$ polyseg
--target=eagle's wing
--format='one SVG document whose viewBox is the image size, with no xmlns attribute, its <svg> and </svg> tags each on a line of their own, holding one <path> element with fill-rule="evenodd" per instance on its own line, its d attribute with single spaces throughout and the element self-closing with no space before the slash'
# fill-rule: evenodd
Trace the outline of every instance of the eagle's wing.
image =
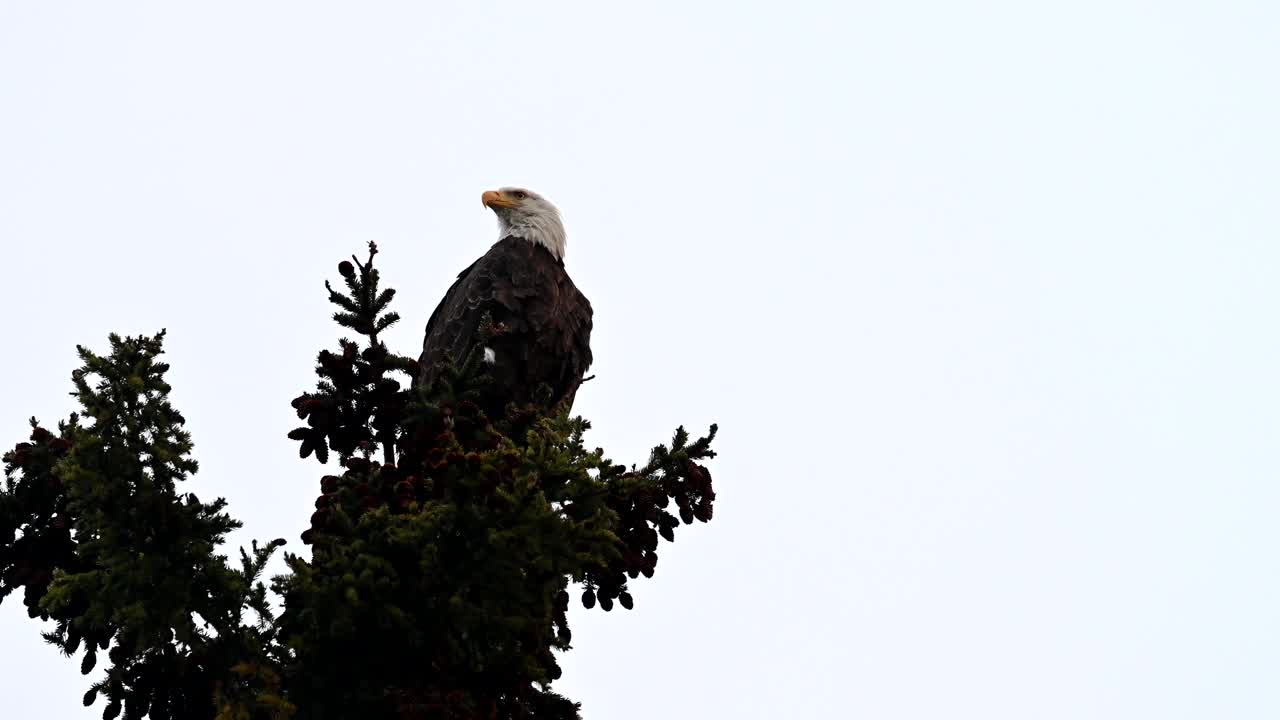
<svg viewBox="0 0 1280 720">
<path fill-rule="evenodd" d="M 487 255 L 475 261 L 459 273 L 456 279 L 432 313 L 425 327 L 423 350 L 419 359 L 420 366 L 419 375 L 415 380 L 415 385 L 429 385 L 436 375 L 437 370 L 435 365 L 445 359 L 444 354 L 452 351 L 452 343 L 443 335 L 448 326 L 456 323 L 456 314 L 468 304 L 460 301 L 467 296 L 468 278 Z"/>
<path fill-rule="evenodd" d="M 427 346 L 436 325 L 442 313 L 456 295 L 463 284 L 465 279 L 479 263 L 479 259 L 461 271 L 429 318 L 425 328 L 424 341 L 424 353 L 428 350 Z"/>
</svg>

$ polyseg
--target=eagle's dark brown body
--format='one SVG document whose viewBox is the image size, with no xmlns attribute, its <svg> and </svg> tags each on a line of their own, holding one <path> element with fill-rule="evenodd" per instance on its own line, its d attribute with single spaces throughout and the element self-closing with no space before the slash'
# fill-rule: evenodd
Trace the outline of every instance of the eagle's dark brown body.
<svg viewBox="0 0 1280 720">
<path fill-rule="evenodd" d="M 563 263 L 543 247 L 521 238 L 507 237 L 495 243 L 487 253 L 460 274 L 427 323 L 418 385 L 430 385 L 439 371 L 437 364 L 450 358 L 460 364 L 477 344 L 492 350 L 492 375 L 505 401 L 524 402 L 530 400 L 539 384 L 545 383 L 552 389 L 552 404 L 570 404 L 592 360 L 589 343 L 592 326 L 592 307 L 564 270 Z M 480 326 L 485 312 L 490 315 L 498 334 L 488 339 L 481 337 Z"/>
</svg>

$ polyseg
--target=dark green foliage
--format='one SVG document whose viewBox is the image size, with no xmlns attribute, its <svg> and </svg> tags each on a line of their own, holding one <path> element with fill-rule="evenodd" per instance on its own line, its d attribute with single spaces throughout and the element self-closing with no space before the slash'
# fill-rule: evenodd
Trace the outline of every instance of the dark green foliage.
<svg viewBox="0 0 1280 720">
<path fill-rule="evenodd" d="M 108 700 L 104 717 L 212 718 L 214 690 L 227 682 L 231 665 L 260 656 L 271 641 L 269 628 L 243 625 L 244 609 L 269 614 L 263 584 L 255 583 L 267 556 L 283 541 L 272 543 L 236 571 L 214 549 L 238 523 L 225 514 L 222 498 L 207 504 L 176 489 L 196 468 L 182 416 L 167 402 L 166 365 L 157 361 L 164 333 L 151 337 L 110 338 L 112 354 L 104 357 L 79 347 L 83 367 L 73 373 L 75 395 L 84 410 L 60 425 L 57 437 L 34 422 L 32 438 L 4 456 L 7 481 L 0 503 L 0 597 L 23 585 L 29 614 L 56 623 L 44 637 L 69 655 L 82 652 L 81 669 L 86 675 L 106 659 L 106 676 L 84 695 L 88 705 L 101 693 Z"/>
<path fill-rule="evenodd" d="M 69 440 L 42 427 L 32 417 L 30 442 L 19 443 L 3 457 L 7 477 L 5 492 L 0 493 L 0 600 L 18 588 L 25 588 L 24 602 L 31 617 L 49 619 L 48 612 L 39 606 L 47 591 L 55 570 L 77 572 L 85 569 L 77 557 L 71 531 L 74 520 L 69 514 L 66 492 L 60 479 L 53 474 L 53 468 L 67 453 L 72 446 Z"/>
<path fill-rule="evenodd" d="M 317 389 L 293 401 L 305 425 L 290 433 L 303 455 L 324 463 L 335 452 L 339 468 L 324 476 L 304 540 L 312 558 L 285 554 L 291 572 L 273 580 L 285 610 L 275 618 L 259 575 L 280 540 L 241 554 L 240 568 L 232 568 L 215 548 L 237 523 L 225 514 L 222 499 L 207 504 L 176 489 L 196 468 L 182 418 L 169 404 L 160 355 L 162 338 L 111 338 L 112 353 L 104 358 L 80 349 L 85 366 L 73 375 L 82 408 L 54 434 L 33 423 L 32 438 L 5 455 L 7 486 L 0 494 L 0 598 L 21 586 L 30 615 L 56 624 L 46 637 L 69 654 L 81 653 L 84 673 L 105 665 L 107 674 L 84 695 L 86 706 L 103 696 L 105 717 L 150 718 L 577 718 L 577 705 L 549 689 L 561 672 L 553 653 L 570 649 L 569 584 L 581 584 L 584 607 L 634 607 L 628 582 L 655 573 L 659 537 L 672 541 L 677 524 L 711 520 L 714 493 L 704 461 L 716 430 L 694 441 L 681 427 L 670 446 L 657 446 L 646 466 L 628 468 L 583 445 L 588 423 L 537 404 L 508 405 L 502 417 L 489 417 L 482 409 L 503 407 L 476 354 L 443 369 L 433 388 L 413 388 L 418 362 L 390 352 L 378 335 L 398 319 L 387 309 L 395 292 L 379 289 L 372 243 L 368 259 L 338 265 L 347 291 L 329 290 L 339 324 L 360 336 L 319 355 Z"/>
<path fill-rule="evenodd" d="M 394 458 L 394 439 L 407 397 L 398 381 L 387 376 L 394 371 L 406 372 L 417 364 L 411 358 L 390 354 L 377 335 L 399 320 L 399 315 L 385 311 L 395 294 L 394 289 L 379 290 L 379 273 L 372 265 L 377 246 L 370 242 L 368 259 L 364 264 L 354 257 L 355 265 L 345 260 L 338 267 L 348 289 L 348 293 L 338 293 L 326 282 L 330 301 L 340 308 L 333 316 L 337 324 L 366 336 L 370 342 L 362 352 L 356 343 L 343 339 L 338 352 L 323 351 L 319 354 L 317 372 L 320 376 L 317 392 L 303 394 L 292 402 L 299 416 L 308 424 L 291 432 L 289 437 L 300 442 L 300 456 L 305 458 L 314 452 L 321 462 L 327 461 L 329 448 L 346 458 L 359 449 L 381 444 L 388 463 Z"/>
</svg>

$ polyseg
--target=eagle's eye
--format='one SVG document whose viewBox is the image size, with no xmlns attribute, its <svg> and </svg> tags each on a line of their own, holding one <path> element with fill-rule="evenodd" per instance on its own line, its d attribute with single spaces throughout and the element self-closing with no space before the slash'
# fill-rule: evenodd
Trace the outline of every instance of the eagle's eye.
<svg viewBox="0 0 1280 720">
<path fill-rule="evenodd" d="M 516 191 L 512 194 L 519 200 L 522 200 L 526 198 L 526 193 L 522 191 Z"/>
</svg>

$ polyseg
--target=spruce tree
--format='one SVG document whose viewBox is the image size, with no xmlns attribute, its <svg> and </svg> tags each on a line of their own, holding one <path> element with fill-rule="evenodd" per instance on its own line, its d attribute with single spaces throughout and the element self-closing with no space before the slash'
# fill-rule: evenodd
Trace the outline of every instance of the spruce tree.
<svg viewBox="0 0 1280 720">
<path fill-rule="evenodd" d="M 490 415 L 483 408 L 503 407 L 478 355 L 453 359 L 431 387 L 412 387 L 418 361 L 390 351 L 379 335 L 400 319 L 390 308 L 395 290 L 381 288 L 372 242 L 367 257 L 338 264 L 344 288 L 327 287 L 338 325 L 355 335 L 318 354 L 316 387 L 292 402 L 303 425 L 290 432 L 301 456 L 327 466 L 303 541 L 310 555 L 285 553 L 289 572 L 270 581 L 282 609 L 275 611 L 261 574 L 283 539 L 242 551 L 235 567 L 217 552 L 227 533 L 238 526 L 221 498 L 207 503 L 179 488 L 197 469 L 182 415 L 169 403 L 162 332 L 152 337 L 111 337 L 108 355 L 79 348 L 82 365 L 72 376 L 80 411 L 51 431 L 32 419 L 32 435 L 3 456 L 7 481 L 0 493 L 0 601 L 20 587 L 30 616 L 52 625 L 43 636 L 91 673 L 106 654 L 105 675 L 86 690 L 84 704 L 103 698 L 103 718 L 141 719 L 578 718 L 578 705 L 550 689 L 561 673 L 554 654 L 571 648 L 567 611 L 574 594 L 587 609 L 634 608 L 628 582 L 655 574 L 659 538 L 672 542 L 678 525 L 710 521 L 715 493 L 706 467 L 716 429 L 694 440 L 682 427 L 640 467 L 617 464 L 584 442 L 590 423 L 537 400 Z"/>
</svg>

